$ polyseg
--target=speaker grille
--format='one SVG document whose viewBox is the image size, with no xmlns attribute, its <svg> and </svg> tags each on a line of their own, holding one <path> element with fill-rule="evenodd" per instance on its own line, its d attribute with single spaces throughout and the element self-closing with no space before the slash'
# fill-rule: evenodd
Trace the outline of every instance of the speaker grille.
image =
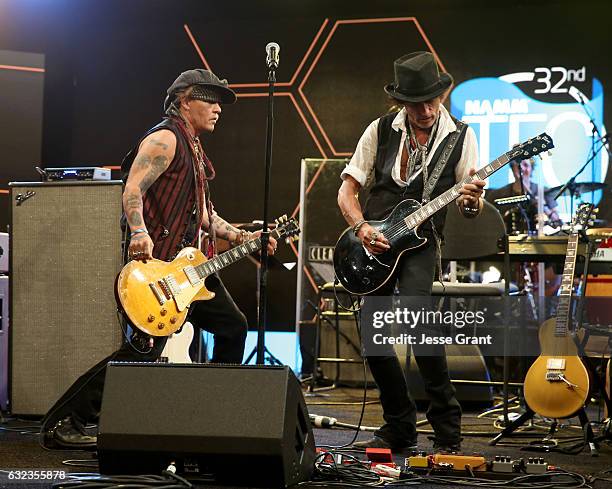
<svg viewBox="0 0 612 489">
<path fill-rule="evenodd" d="M 68 183 L 11 184 L 11 319 L 11 412 L 18 414 L 44 414 L 73 381 L 90 367 L 117 348 L 121 341 L 121 331 L 117 320 L 114 293 L 114 280 L 121 267 L 121 234 L 120 227 L 122 182 L 72 182 Z M 18 204 L 20 197 L 30 196 Z"/>
</svg>

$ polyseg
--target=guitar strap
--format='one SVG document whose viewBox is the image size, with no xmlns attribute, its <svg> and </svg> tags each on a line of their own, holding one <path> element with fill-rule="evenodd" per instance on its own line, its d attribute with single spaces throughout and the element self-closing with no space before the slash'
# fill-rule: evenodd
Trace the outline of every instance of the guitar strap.
<svg viewBox="0 0 612 489">
<path fill-rule="evenodd" d="M 422 203 L 425 204 L 429 202 L 431 194 L 437 183 L 462 133 L 468 125 L 458 120 L 455 121 L 456 129 L 453 133 L 451 133 L 441 154 L 431 174 L 424 185 L 422 197 Z M 427 175 L 424 172 L 424 177 Z"/>
<path fill-rule="evenodd" d="M 462 133 L 468 126 L 461 121 L 455 120 L 456 130 L 451 133 L 429 178 L 427 178 L 426 165 L 423 168 L 423 176 L 426 180 L 423 190 L 422 199 L 422 204 L 426 204 L 430 200 L 431 194 L 437 183 Z M 433 236 L 436 243 L 437 270 L 438 280 L 443 285 L 442 274 L 441 251 L 441 239 L 437 231 L 436 226 L 432 223 Z"/>
</svg>

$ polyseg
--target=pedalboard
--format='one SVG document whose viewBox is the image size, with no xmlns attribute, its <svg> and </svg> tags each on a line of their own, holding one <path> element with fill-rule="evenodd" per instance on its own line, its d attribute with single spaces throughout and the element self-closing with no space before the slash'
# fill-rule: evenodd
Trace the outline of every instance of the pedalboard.
<svg viewBox="0 0 612 489">
<path fill-rule="evenodd" d="M 422 475 L 438 475 L 455 476 L 459 475 L 498 480 L 511 479 L 522 474 L 545 474 L 550 468 L 544 458 L 513 459 L 509 456 L 503 455 L 496 455 L 493 459 L 488 461 L 482 455 L 444 454 L 438 454 L 430 455 L 423 451 L 415 452 L 405 459 L 405 466 L 402 472 L 404 479 L 411 473 Z"/>
</svg>

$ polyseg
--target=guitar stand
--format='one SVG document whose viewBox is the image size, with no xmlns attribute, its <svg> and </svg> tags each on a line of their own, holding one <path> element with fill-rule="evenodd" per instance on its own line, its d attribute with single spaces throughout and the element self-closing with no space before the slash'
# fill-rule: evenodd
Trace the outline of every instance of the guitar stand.
<svg viewBox="0 0 612 489">
<path fill-rule="evenodd" d="M 535 412 L 527 406 L 526 411 L 508 425 L 494 438 L 488 444 L 494 446 L 503 438 L 513 434 L 518 435 L 515 430 L 534 417 Z M 585 441 L 590 450 L 591 456 L 598 456 L 598 445 L 588 418 L 584 407 L 578 411 L 577 415 L 580 421 L 584 435 Z M 522 448 L 522 450 L 541 451 L 548 452 L 553 451 L 557 451 L 558 442 L 553 437 L 559 423 L 555 419 L 552 424 L 549 432 L 541 441 Z M 533 436 L 531 435 L 520 434 L 524 436 Z"/>
</svg>

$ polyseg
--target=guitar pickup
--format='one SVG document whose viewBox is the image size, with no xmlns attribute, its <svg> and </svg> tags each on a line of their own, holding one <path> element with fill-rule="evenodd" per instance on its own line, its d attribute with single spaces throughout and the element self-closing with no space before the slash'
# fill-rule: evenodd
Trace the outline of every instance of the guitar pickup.
<svg viewBox="0 0 612 489">
<path fill-rule="evenodd" d="M 557 370 L 561 371 L 565 370 L 565 359 L 563 358 L 550 358 L 548 359 L 547 360 L 547 369 L 550 370 Z"/>
<path fill-rule="evenodd" d="M 192 287 L 193 286 L 197 284 L 201 281 L 200 277 L 196 269 L 192 266 L 187 266 L 183 268 L 184 272 Z"/>
</svg>

